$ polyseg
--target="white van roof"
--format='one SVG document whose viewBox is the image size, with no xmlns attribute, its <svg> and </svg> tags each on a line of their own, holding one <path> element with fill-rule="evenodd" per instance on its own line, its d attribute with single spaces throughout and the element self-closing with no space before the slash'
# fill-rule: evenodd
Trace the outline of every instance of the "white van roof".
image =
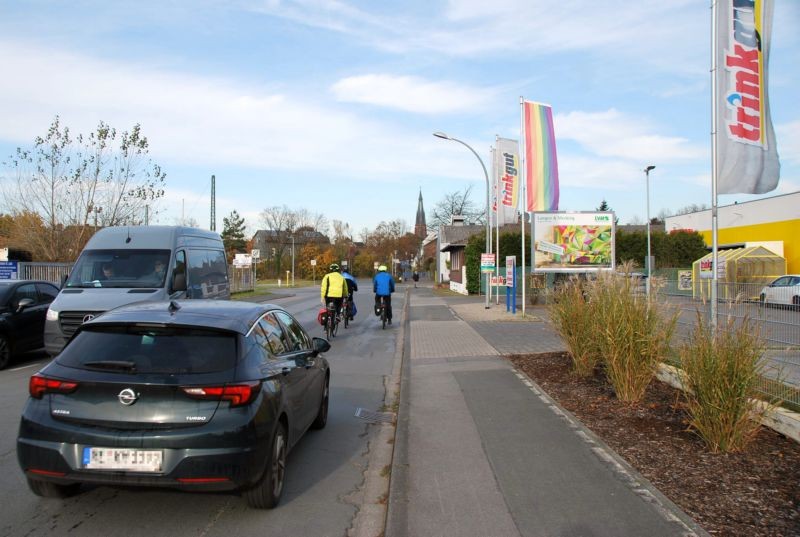
<svg viewBox="0 0 800 537">
<path fill-rule="evenodd" d="M 213 247 L 222 248 L 222 241 L 220 235 L 215 232 L 190 227 L 178 226 L 119 226 L 102 228 L 88 241 L 85 250 L 120 249 L 173 249 L 177 247 L 186 246 Z"/>
</svg>

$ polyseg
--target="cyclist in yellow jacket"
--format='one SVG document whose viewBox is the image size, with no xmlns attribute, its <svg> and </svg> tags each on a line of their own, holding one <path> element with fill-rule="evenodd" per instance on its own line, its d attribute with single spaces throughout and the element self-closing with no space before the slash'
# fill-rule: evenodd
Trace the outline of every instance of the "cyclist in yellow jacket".
<svg viewBox="0 0 800 537">
<path fill-rule="evenodd" d="M 340 268 L 338 264 L 334 263 L 329 266 L 330 272 L 325 275 L 321 282 L 321 300 L 324 306 L 331 302 L 335 304 L 335 311 L 339 312 L 342 306 L 343 298 L 348 295 L 348 287 L 345 279 L 339 272 Z"/>
</svg>

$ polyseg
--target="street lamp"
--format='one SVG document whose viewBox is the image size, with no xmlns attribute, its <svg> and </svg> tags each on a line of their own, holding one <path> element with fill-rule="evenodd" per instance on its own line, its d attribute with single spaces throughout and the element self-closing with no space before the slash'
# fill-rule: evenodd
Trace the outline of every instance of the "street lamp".
<svg viewBox="0 0 800 537">
<path fill-rule="evenodd" d="M 484 163 L 479 155 L 473 148 L 463 141 L 448 135 L 442 132 L 433 132 L 434 136 L 442 139 L 455 141 L 463 145 L 473 153 L 480 163 L 485 177 L 486 185 L 486 253 L 491 253 L 490 228 L 490 188 L 488 174 Z M 489 277 L 487 272 L 486 281 L 486 298 L 485 309 L 489 309 Z"/>
<path fill-rule="evenodd" d="M 647 257 L 646 261 L 647 269 L 646 292 L 649 300 L 651 285 L 651 273 L 652 269 L 651 254 L 650 209 L 649 182 L 649 172 L 655 168 L 655 165 L 649 165 L 645 168 L 646 178 L 647 211 Z"/>
</svg>

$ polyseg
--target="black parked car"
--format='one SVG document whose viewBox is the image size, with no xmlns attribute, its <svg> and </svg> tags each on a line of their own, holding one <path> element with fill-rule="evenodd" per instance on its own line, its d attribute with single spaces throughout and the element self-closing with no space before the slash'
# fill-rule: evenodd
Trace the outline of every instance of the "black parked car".
<svg viewBox="0 0 800 537">
<path fill-rule="evenodd" d="M 279 306 L 225 301 L 189 300 L 185 301 L 138 303 L 119 307 L 81 325 L 59 356 L 30 379 L 30 395 L 21 419 L 17 443 L 18 459 L 32 491 L 39 496 L 62 497 L 76 492 L 81 483 L 169 487 L 209 490 L 241 489 L 248 505 L 269 509 L 277 504 L 282 493 L 287 454 L 307 429 L 326 426 L 330 374 L 327 360 L 320 354 L 331 348 L 326 339 L 311 338 L 294 318 Z"/>
<path fill-rule="evenodd" d="M 43 347 L 43 334 L 46 315 L 49 305 L 54 299 L 60 290 L 50 282 L 35 280 L 0 280 L 0 369 L 6 368 L 15 354 Z"/>
</svg>

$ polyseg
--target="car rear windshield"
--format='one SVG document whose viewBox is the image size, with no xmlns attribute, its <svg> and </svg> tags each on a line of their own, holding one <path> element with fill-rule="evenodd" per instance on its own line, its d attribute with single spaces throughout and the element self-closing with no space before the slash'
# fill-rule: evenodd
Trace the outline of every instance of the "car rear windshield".
<svg viewBox="0 0 800 537">
<path fill-rule="evenodd" d="M 237 353 L 236 335 L 232 333 L 200 329 L 176 327 L 113 326 L 109 327 L 94 327 L 80 332 L 65 348 L 55 360 L 61 365 L 75 368 L 124 373 L 157 373 L 176 374 L 209 373 L 227 370 L 235 366 Z"/>
</svg>

